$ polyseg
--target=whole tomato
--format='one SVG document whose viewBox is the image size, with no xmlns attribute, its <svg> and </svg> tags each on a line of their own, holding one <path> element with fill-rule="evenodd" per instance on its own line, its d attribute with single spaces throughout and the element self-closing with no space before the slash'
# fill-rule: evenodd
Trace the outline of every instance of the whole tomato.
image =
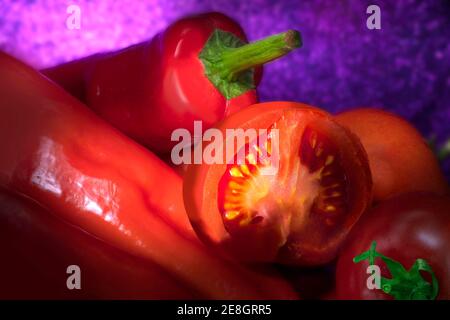
<svg viewBox="0 0 450 320">
<path fill-rule="evenodd" d="M 336 121 L 349 129 L 359 137 L 368 155 L 370 168 L 374 185 L 374 201 L 378 202 L 403 193 L 420 191 L 441 194 L 448 192 L 448 185 L 441 170 L 437 159 L 425 140 L 413 126 L 405 120 L 391 113 L 375 108 L 361 108 L 343 112 L 335 117 Z"/>
<path fill-rule="evenodd" d="M 337 263 L 336 276 L 336 291 L 338 299 L 429 299 L 435 296 L 439 299 L 450 299 L 450 197 L 441 197 L 436 195 L 420 193 L 411 193 L 394 198 L 380 204 L 364 215 L 352 230 L 341 252 Z M 372 273 L 368 268 L 371 254 L 374 259 L 373 264 L 379 266 L 382 278 L 380 289 L 369 289 L 368 280 Z"/>
</svg>

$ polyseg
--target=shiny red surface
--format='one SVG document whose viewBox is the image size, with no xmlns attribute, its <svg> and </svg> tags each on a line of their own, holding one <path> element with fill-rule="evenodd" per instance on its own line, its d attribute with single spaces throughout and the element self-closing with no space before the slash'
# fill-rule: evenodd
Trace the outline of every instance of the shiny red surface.
<svg viewBox="0 0 450 320">
<path fill-rule="evenodd" d="M 204 67 L 198 56 L 214 29 L 221 29 L 235 34 L 243 40 L 247 40 L 240 26 L 229 18 L 218 13 L 195 16 L 177 21 L 151 40 L 120 51 L 97 61 L 87 77 L 87 104 L 96 112 L 123 132 L 151 149 L 160 153 L 168 152 L 175 143 L 170 142 L 171 133 L 177 128 L 185 128 L 193 132 L 193 120 L 202 120 L 204 129 L 210 127 L 229 113 L 256 102 L 256 94 L 253 89 L 228 102 L 204 74 Z"/>
<path fill-rule="evenodd" d="M 3 258 L 0 264 L 1 282 L 0 299 L 191 299 L 196 297 L 196 293 L 181 281 L 156 264 L 143 259 L 139 259 L 114 248 L 100 240 L 93 237 L 75 226 L 66 223 L 31 200 L 0 190 L 0 248 Z M 80 269 L 80 280 L 81 290 L 68 290 L 66 284 L 68 276 L 67 267 L 76 264 Z"/>
<path fill-rule="evenodd" d="M 61 89 L 48 81 L 35 71 L 5 54 L 0 53 L 0 148 L 2 152 L 0 159 L 0 185 L 13 191 L 32 198 L 63 220 L 76 226 L 117 248 L 139 257 L 153 261 L 177 277 L 184 279 L 188 285 L 206 297 L 224 298 L 291 297 L 295 296 L 288 285 L 279 278 L 259 275 L 233 263 L 224 261 L 203 246 L 193 234 L 183 206 L 180 178 L 158 158 L 114 129 Z"/>
</svg>

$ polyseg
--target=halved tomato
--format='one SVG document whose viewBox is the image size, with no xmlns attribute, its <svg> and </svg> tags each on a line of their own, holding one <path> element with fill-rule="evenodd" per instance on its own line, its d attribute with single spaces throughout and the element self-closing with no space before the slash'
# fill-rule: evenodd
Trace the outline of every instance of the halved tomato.
<svg viewBox="0 0 450 320">
<path fill-rule="evenodd" d="M 286 264 L 303 265 L 317 265 L 326 263 L 333 259 L 342 241 L 371 201 L 372 183 L 367 157 L 358 139 L 346 129 L 337 124 L 327 112 L 302 104 L 287 102 L 272 102 L 254 105 L 231 116 L 217 126 L 224 137 L 196 147 L 209 152 L 215 146 L 215 152 L 223 153 L 223 159 L 212 164 L 190 165 L 185 175 L 184 186 L 184 199 L 187 212 L 194 228 L 202 240 L 242 260 L 251 261 L 275 261 Z M 257 135 L 246 134 L 252 129 L 257 129 Z"/>
</svg>

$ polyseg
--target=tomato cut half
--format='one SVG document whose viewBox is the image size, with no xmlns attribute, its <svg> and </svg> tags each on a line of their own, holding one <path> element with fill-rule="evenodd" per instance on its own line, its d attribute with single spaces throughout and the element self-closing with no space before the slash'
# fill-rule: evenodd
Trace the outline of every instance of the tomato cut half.
<svg viewBox="0 0 450 320">
<path fill-rule="evenodd" d="M 223 154 L 234 155 L 221 163 L 190 165 L 186 173 L 184 184 L 184 200 L 191 223 L 201 239 L 242 260 L 251 261 L 273 261 L 296 265 L 317 265 L 326 263 L 333 259 L 340 244 L 365 209 L 371 204 L 372 183 L 366 154 L 357 138 L 347 130 L 336 123 L 327 112 L 302 104 L 286 102 L 272 102 L 254 105 L 231 116 L 217 126 L 223 134 L 223 140 L 210 142 L 221 146 Z M 231 128 L 242 134 L 256 128 L 257 135 L 244 134 L 244 138 L 229 134 Z M 206 150 L 208 143 L 197 147 Z M 240 137 L 242 143 L 236 145 Z"/>
</svg>

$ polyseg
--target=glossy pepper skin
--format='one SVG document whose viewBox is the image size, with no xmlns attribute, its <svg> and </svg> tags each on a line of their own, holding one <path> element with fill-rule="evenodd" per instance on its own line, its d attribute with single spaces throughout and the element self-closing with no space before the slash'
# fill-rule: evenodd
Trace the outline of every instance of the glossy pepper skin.
<svg viewBox="0 0 450 320">
<path fill-rule="evenodd" d="M 0 53 L 0 143 L 2 153 L 0 160 L 0 186 L 33 199 L 63 220 L 74 225 L 117 248 L 130 254 L 153 262 L 184 282 L 195 292 L 207 298 L 291 298 L 296 297 L 289 285 L 275 275 L 266 276 L 222 259 L 202 245 L 193 233 L 183 206 L 181 179 L 158 158 L 108 125 L 75 99 L 32 69 L 4 53 Z"/>
<path fill-rule="evenodd" d="M 31 200 L 0 189 L 0 248 L 3 258 L 0 264 L 0 299 L 187 299 L 198 298 L 193 290 L 189 289 L 184 283 L 154 263 L 133 257 L 91 236 L 74 226 L 66 223 Z M 81 273 L 81 290 L 69 290 L 66 284 L 68 276 L 67 267 L 72 265 L 79 265 Z"/>
<path fill-rule="evenodd" d="M 246 43 L 246 37 L 242 29 L 236 22 L 220 13 L 208 13 L 182 19 L 176 22 L 147 42 L 138 44 L 115 53 L 95 57 L 83 75 L 85 83 L 85 101 L 95 112 L 126 134 L 159 154 L 168 153 L 176 142 L 171 142 L 171 135 L 174 130 L 180 128 L 188 129 L 192 133 L 194 120 L 201 120 L 204 129 L 210 127 L 226 115 L 256 102 L 257 98 L 255 88 L 259 82 L 261 74 L 260 64 L 267 62 L 285 54 L 299 45 L 298 32 L 290 31 L 292 47 L 282 42 L 246 54 L 254 54 L 245 65 L 238 64 L 246 59 L 244 53 L 218 61 L 212 61 L 219 55 L 218 50 L 212 49 L 209 55 L 210 76 L 207 76 L 206 62 L 200 58 L 214 32 L 221 31 L 227 41 Z M 51 78 L 73 92 L 67 82 L 60 80 L 71 74 L 78 64 L 82 67 L 87 63 L 81 59 L 78 63 L 66 65 L 43 71 Z M 219 77 L 222 84 L 226 87 L 230 84 L 241 83 L 246 89 L 236 89 L 230 96 L 218 89 L 218 84 L 213 84 L 212 77 Z M 246 69 L 248 77 L 244 79 L 241 75 Z"/>
<path fill-rule="evenodd" d="M 72 61 L 53 67 L 45 69 L 41 71 L 44 75 L 61 86 L 72 95 L 83 103 L 86 103 L 86 88 L 87 80 L 86 78 L 95 62 L 107 54 L 95 54 L 84 58 Z"/>
</svg>

